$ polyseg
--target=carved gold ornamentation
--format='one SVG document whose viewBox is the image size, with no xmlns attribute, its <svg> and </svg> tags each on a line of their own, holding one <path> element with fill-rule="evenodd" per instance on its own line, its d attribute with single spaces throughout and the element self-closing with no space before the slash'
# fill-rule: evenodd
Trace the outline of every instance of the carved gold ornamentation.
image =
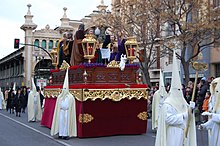
<svg viewBox="0 0 220 146">
<path fill-rule="evenodd" d="M 112 60 L 107 66 L 107 67 L 112 68 L 119 68 L 119 64 L 114 60 Z"/>
<path fill-rule="evenodd" d="M 48 89 L 44 90 L 44 93 L 45 97 L 50 98 L 51 97 L 55 97 L 53 98 L 59 97 L 57 96 L 61 93 L 61 89 L 57 88 L 59 89 Z"/>
<path fill-rule="evenodd" d="M 64 59 L 60 68 L 60 70 L 67 70 L 70 66 Z"/>
<path fill-rule="evenodd" d="M 79 101 L 85 101 L 89 99 L 93 101 L 94 101 L 97 99 L 103 100 L 107 99 L 111 99 L 113 101 L 119 101 L 124 99 L 128 99 L 130 100 L 134 98 L 138 100 L 143 99 L 141 98 L 148 99 L 148 93 L 146 90 L 146 88 L 120 88 L 118 89 L 70 89 L 69 92 Z M 47 98 L 54 97 L 58 97 L 58 96 L 61 92 L 62 91 L 58 88 L 56 89 L 45 89 L 45 92 L 44 92 Z"/>
<path fill-rule="evenodd" d="M 105 100 L 106 99 L 111 99 L 113 101 L 119 101 L 126 98 L 130 100 L 130 99 L 135 98 L 138 100 L 142 98 L 146 99 L 148 98 L 148 94 L 145 88 L 123 88 L 119 89 L 87 89 L 87 91 L 83 92 L 84 94 L 83 99 L 80 99 L 84 101 L 85 101 L 89 99 L 93 100 L 93 101 L 97 99 Z"/>
<path fill-rule="evenodd" d="M 147 119 L 147 112 L 142 112 L 138 114 L 137 117 L 141 120 L 142 120 L 146 121 Z"/>
<path fill-rule="evenodd" d="M 199 71 L 204 71 L 208 69 L 208 64 L 207 63 L 197 62 L 192 62 L 192 66 L 194 70 Z"/>
<path fill-rule="evenodd" d="M 94 121 L 94 117 L 91 115 L 86 113 L 84 114 L 80 114 L 79 117 L 79 123 L 88 123 L 92 121 L 93 119 Z"/>
</svg>

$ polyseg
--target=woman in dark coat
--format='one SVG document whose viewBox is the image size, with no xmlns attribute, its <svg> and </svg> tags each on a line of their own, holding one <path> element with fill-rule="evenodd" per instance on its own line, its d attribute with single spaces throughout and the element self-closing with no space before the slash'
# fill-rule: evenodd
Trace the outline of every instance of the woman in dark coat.
<svg viewBox="0 0 220 146">
<path fill-rule="evenodd" d="M 23 97 L 22 102 L 22 113 L 25 113 L 25 110 L 27 106 L 28 95 L 27 88 L 25 87 L 23 87 L 23 91 L 22 89 L 21 93 Z"/>
<path fill-rule="evenodd" d="M 7 112 L 9 109 L 10 113 L 11 115 L 11 113 L 14 114 L 14 99 L 15 95 L 13 90 L 11 89 L 13 88 L 11 88 L 8 94 L 7 105 L 6 110 L 7 108 Z"/>
<path fill-rule="evenodd" d="M 23 98 L 23 94 L 21 94 L 21 90 L 20 87 L 17 91 L 17 93 L 15 97 L 15 106 L 16 116 L 17 116 L 21 117 L 20 116 L 22 105 L 22 101 L 24 97 Z"/>
</svg>

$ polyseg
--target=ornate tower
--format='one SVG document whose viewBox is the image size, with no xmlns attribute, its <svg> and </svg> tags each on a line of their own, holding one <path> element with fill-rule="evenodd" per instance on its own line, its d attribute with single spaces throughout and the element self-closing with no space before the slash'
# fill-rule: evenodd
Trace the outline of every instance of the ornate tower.
<svg viewBox="0 0 220 146">
<path fill-rule="evenodd" d="M 33 67 L 32 64 L 33 59 L 32 54 L 32 46 L 25 46 L 24 57 L 24 71 L 25 85 L 29 87 L 31 87 L 31 80 Z M 37 27 L 37 25 L 32 21 L 33 15 L 32 16 L 30 10 L 31 4 L 28 4 L 27 7 L 28 7 L 28 11 L 26 15 L 24 16 L 25 20 L 25 22 L 20 28 L 25 31 L 25 44 L 32 44 L 33 40 L 33 29 L 34 31 Z"/>
<path fill-rule="evenodd" d="M 60 32 L 61 33 L 68 31 L 71 31 L 71 33 L 74 29 L 69 23 L 70 20 L 67 16 L 66 12 L 67 8 L 65 7 L 62 9 L 64 10 L 64 14 L 62 18 L 60 19 L 61 23 L 61 25 L 58 29 Z"/>
</svg>

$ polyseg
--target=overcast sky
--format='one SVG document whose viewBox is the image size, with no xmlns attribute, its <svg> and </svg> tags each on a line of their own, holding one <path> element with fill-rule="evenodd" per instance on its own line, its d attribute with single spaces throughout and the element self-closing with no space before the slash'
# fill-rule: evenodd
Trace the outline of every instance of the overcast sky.
<svg viewBox="0 0 220 146">
<path fill-rule="evenodd" d="M 38 25 L 37 30 L 43 29 L 48 23 L 52 29 L 61 24 L 60 19 L 63 15 L 63 7 L 67 7 L 67 17 L 73 20 L 79 20 L 85 16 L 90 14 L 92 11 L 98 9 L 95 7 L 101 4 L 101 0 L 1 0 L 0 9 L 0 59 L 6 56 L 12 52 L 15 51 L 14 46 L 14 38 L 20 38 L 22 44 L 24 41 L 24 31 L 19 28 L 25 21 L 24 17 L 27 13 L 28 7 L 27 9 L 27 4 L 32 4 L 31 10 L 31 14 L 34 15 L 33 22 Z M 111 0 L 104 0 L 104 4 L 109 6 L 108 9 L 110 9 Z"/>
</svg>

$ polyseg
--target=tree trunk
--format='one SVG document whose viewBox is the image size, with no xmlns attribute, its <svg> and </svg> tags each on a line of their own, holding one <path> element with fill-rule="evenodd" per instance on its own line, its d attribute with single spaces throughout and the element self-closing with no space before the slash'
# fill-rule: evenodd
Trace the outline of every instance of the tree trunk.
<svg viewBox="0 0 220 146">
<path fill-rule="evenodd" d="M 189 76 L 189 62 L 183 62 L 182 60 L 181 64 L 182 63 L 185 77 L 185 85 L 187 85 L 190 79 Z"/>
<path fill-rule="evenodd" d="M 146 67 L 143 69 L 144 76 L 146 80 L 146 82 L 148 86 L 149 87 L 153 86 L 152 85 L 150 81 L 150 78 L 149 69 L 150 68 Z"/>
</svg>

